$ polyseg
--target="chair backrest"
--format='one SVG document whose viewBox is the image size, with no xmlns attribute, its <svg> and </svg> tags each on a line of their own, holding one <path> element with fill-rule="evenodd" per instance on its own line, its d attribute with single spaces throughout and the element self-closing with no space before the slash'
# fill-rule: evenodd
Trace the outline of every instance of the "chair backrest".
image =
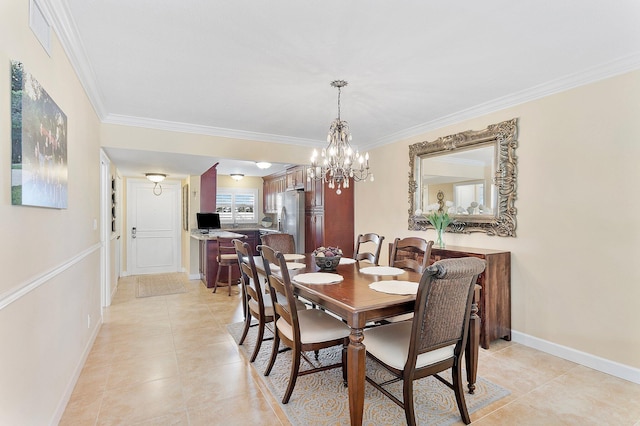
<svg viewBox="0 0 640 426">
<path fill-rule="evenodd" d="M 258 304 L 260 311 L 260 315 L 264 316 L 264 304 L 262 284 L 260 280 L 252 253 L 252 249 L 250 244 L 234 238 L 233 242 L 238 258 L 238 262 L 240 267 L 242 282 L 246 300 L 248 304 L 249 299 L 254 299 Z"/>
<path fill-rule="evenodd" d="M 218 262 L 220 262 L 222 255 L 236 254 L 236 249 L 233 243 L 233 238 L 217 238 L 217 247 L 218 255 L 217 253 Z"/>
<path fill-rule="evenodd" d="M 413 270 L 418 273 L 423 273 L 428 265 L 433 241 L 427 241 L 418 237 L 409 237 L 401 239 L 397 237 L 393 244 L 392 249 L 389 255 L 389 265 L 400 268 Z"/>
<path fill-rule="evenodd" d="M 275 233 L 271 234 L 266 234 L 261 237 L 262 244 L 267 246 L 273 249 L 274 251 L 284 253 L 296 253 L 295 242 L 293 235 L 284 233 Z"/>
<path fill-rule="evenodd" d="M 474 257 L 447 259 L 436 262 L 427 268 L 421 279 L 417 294 L 407 366 L 415 365 L 417 356 L 423 353 L 456 343 L 455 353 L 459 355 L 464 348 L 466 342 L 474 289 L 478 276 L 485 268 L 485 261 Z"/>
<path fill-rule="evenodd" d="M 286 262 L 282 253 L 262 244 L 259 248 L 263 261 L 263 266 L 267 276 L 267 280 L 275 316 L 274 320 L 276 321 L 280 318 L 284 319 L 291 327 L 294 338 L 292 342 L 300 342 L 300 332 L 294 292 Z M 286 300 L 287 306 L 281 303 Z M 278 268 L 274 271 L 274 266 Z"/>
<path fill-rule="evenodd" d="M 368 233 L 366 234 L 359 234 L 356 240 L 356 245 L 354 258 L 357 260 L 367 260 L 377 266 L 379 262 L 379 257 L 381 249 L 382 243 L 385 237 L 374 233 Z M 371 252 L 360 252 L 361 245 L 366 243 L 372 243 L 376 245 Z"/>
</svg>

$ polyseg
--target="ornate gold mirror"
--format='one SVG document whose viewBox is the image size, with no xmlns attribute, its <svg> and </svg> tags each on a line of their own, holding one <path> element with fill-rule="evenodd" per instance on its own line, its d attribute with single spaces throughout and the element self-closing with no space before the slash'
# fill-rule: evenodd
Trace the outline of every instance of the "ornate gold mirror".
<svg viewBox="0 0 640 426">
<path fill-rule="evenodd" d="M 433 141 L 416 143 L 409 147 L 409 215 L 408 226 L 409 230 L 424 230 L 433 228 L 427 219 L 429 211 L 443 209 L 453 220 L 446 231 L 460 233 L 483 232 L 489 235 L 506 236 L 516 236 L 516 219 L 517 159 L 515 152 L 517 145 L 517 118 L 496 124 L 491 125 L 481 131 L 467 131 L 439 138 Z"/>
</svg>

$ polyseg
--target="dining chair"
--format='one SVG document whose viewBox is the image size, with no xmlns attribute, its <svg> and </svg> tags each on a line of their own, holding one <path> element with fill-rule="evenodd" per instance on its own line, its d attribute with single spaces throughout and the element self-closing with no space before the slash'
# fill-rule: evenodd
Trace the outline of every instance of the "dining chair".
<svg viewBox="0 0 640 426">
<path fill-rule="evenodd" d="M 292 234 L 282 233 L 273 233 L 260 236 L 262 244 L 272 248 L 276 251 L 284 253 L 296 253 L 295 242 L 294 238 Z"/>
<path fill-rule="evenodd" d="M 218 267 L 212 293 L 216 293 L 222 268 L 222 267 L 226 267 L 228 276 L 227 281 L 228 291 L 228 295 L 231 296 L 232 277 L 233 267 L 238 264 L 238 258 L 231 238 L 217 238 L 217 257 Z"/>
<path fill-rule="evenodd" d="M 245 323 L 243 331 L 237 345 L 242 345 L 251 326 L 258 326 L 258 333 L 254 350 L 250 358 L 250 362 L 254 362 L 259 352 L 261 345 L 264 340 L 272 340 L 272 338 L 264 338 L 264 332 L 267 324 L 273 322 L 274 318 L 273 307 L 270 295 L 265 292 L 267 286 L 266 281 L 266 277 L 258 273 L 250 244 L 234 238 L 233 242 L 237 255 L 240 267 L 243 293 L 243 302 L 245 314 Z M 300 310 L 306 309 L 306 305 L 302 302 L 296 301 L 296 308 Z M 257 324 L 252 324 L 252 318 L 257 319 Z M 273 334 L 274 330 L 269 329 Z"/>
<path fill-rule="evenodd" d="M 478 275 L 485 269 L 485 261 L 477 258 L 468 258 L 445 259 L 437 262 L 427 268 L 420 281 L 415 302 L 416 310 L 412 321 L 399 322 L 364 330 L 364 339 L 368 356 L 391 373 L 396 378 L 380 383 L 366 375 L 366 380 L 405 410 L 406 423 L 410 426 L 416 425 L 414 408 L 413 381 L 429 376 L 433 376 L 454 391 L 458 409 L 465 424 L 469 424 L 470 420 L 464 396 L 462 371 L 463 353 L 467 339 L 474 288 Z M 384 386 L 403 380 L 403 397 L 402 401 L 388 391 Z M 437 374 L 451 369 L 451 382 Z"/>
<path fill-rule="evenodd" d="M 293 310 L 288 307 L 295 306 L 296 301 L 293 287 L 283 254 L 263 245 L 261 249 L 263 264 L 268 280 L 270 293 L 274 310 L 276 331 L 270 360 L 264 375 L 269 375 L 278 355 L 280 343 L 292 349 L 292 361 L 289 382 L 282 400 L 282 404 L 287 404 L 295 386 L 298 376 L 319 372 L 335 368 L 342 367 L 343 381 L 347 382 L 346 357 L 350 331 L 349 327 L 338 319 L 319 309 Z M 342 358 L 341 363 L 317 366 L 303 353 L 342 345 Z M 310 369 L 300 371 L 301 357 L 311 365 Z M 276 274 L 274 264 L 278 269 Z"/>
<path fill-rule="evenodd" d="M 382 243 L 385 237 L 374 233 L 367 233 L 365 234 L 359 234 L 356 240 L 356 245 L 354 258 L 357 260 L 366 260 L 373 264 L 377 266 L 379 262 L 379 257 L 381 249 Z M 361 244 L 365 244 L 367 243 L 373 243 L 375 246 L 371 252 L 360 251 L 361 247 Z"/>
<path fill-rule="evenodd" d="M 389 266 L 412 270 L 418 273 L 423 273 L 428 264 L 433 244 L 433 241 L 427 241 L 418 237 L 408 237 L 403 239 L 395 238 L 389 257 Z"/>
<path fill-rule="evenodd" d="M 418 273 L 423 273 L 428 264 L 433 244 L 433 241 L 427 241 L 421 238 L 415 237 L 408 237 L 403 239 L 397 238 L 394 241 L 389 257 L 390 257 L 389 264 L 390 266 L 404 269 L 408 269 Z M 413 312 L 392 317 L 379 321 L 383 324 L 409 320 L 413 317 Z"/>
</svg>

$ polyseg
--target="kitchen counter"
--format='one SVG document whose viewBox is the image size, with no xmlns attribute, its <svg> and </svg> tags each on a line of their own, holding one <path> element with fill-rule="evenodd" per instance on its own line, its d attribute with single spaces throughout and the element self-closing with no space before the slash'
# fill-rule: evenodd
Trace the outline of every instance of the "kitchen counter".
<svg viewBox="0 0 640 426">
<path fill-rule="evenodd" d="M 216 240 L 219 238 L 245 238 L 246 235 L 238 233 L 227 231 L 229 230 L 221 230 L 219 231 L 211 231 L 207 234 L 203 234 L 197 231 L 192 231 L 191 238 L 198 240 L 204 241 L 209 240 Z"/>
</svg>

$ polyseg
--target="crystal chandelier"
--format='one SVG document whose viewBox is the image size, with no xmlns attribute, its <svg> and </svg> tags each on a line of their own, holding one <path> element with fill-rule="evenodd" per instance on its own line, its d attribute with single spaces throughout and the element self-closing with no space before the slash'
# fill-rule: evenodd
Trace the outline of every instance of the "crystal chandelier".
<svg viewBox="0 0 640 426">
<path fill-rule="evenodd" d="M 340 103 L 341 89 L 349 83 L 343 80 L 336 80 L 331 82 L 331 86 L 338 88 L 338 117 L 331 123 L 327 139 L 328 144 L 327 148 L 323 148 L 320 154 L 314 149 L 311 159 L 311 165 L 307 171 L 307 180 L 321 180 L 332 189 L 336 189 L 336 194 L 341 194 L 341 188 L 349 188 L 351 178 L 355 181 L 374 180 L 373 175 L 369 169 L 369 153 L 363 155 L 352 149 L 350 142 L 352 138 L 346 121 L 341 120 L 340 113 Z"/>
</svg>

